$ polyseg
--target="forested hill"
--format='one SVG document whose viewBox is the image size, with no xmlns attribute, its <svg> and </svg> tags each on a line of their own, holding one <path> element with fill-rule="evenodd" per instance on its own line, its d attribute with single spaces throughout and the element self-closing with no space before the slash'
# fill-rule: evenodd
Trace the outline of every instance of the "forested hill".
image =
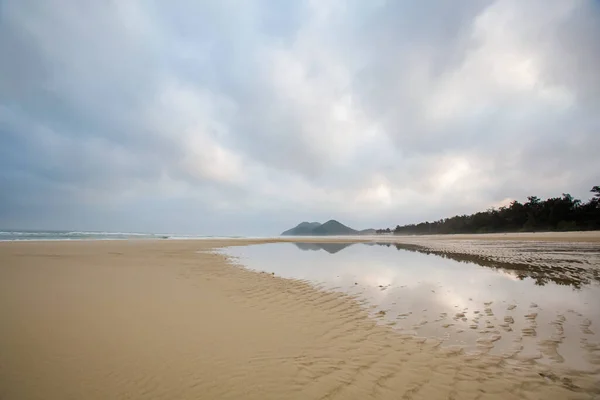
<svg viewBox="0 0 600 400">
<path fill-rule="evenodd" d="M 591 191 L 594 195 L 589 201 L 583 202 L 567 194 L 557 197 L 542 200 L 535 196 L 528 197 L 528 201 L 524 203 L 514 201 L 508 206 L 467 215 L 456 216 L 432 222 L 426 222 L 401 226 L 397 225 L 395 229 L 379 229 L 376 233 L 415 234 L 485 233 L 500 232 L 547 231 L 600 230 L 600 186 L 594 186 Z"/>
</svg>

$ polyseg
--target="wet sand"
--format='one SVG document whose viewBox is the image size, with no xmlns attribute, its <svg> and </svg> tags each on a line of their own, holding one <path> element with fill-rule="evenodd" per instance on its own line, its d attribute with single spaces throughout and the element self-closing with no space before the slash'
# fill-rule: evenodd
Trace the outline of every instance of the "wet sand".
<svg viewBox="0 0 600 400">
<path fill-rule="evenodd" d="M 559 264 L 546 268 L 494 262 L 465 254 L 438 253 L 419 246 L 396 243 L 311 243 L 275 243 L 230 247 L 220 250 L 251 270 L 275 274 L 284 278 L 307 280 L 323 289 L 345 293 L 358 297 L 371 316 L 403 333 L 442 341 L 442 347 L 460 345 L 468 352 L 474 351 L 502 356 L 508 360 L 530 360 L 540 364 L 556 365 L 591 372 L 600 370 L 600 306 L 600 280 L 585 278 L 589 272 L 584 269 L 565 268 Z M 583 253 L 573 246 L 569 250 L 570 258 L 584 260 L 600 269 L 600 249 Z M 550 252 L 543 243 L 530 243 L 520 253 L 528 258 L 537 251 Z"/>
<path fill-rule="evenodd" d="M 318 289 L 307 283 L 254 272 L 231 264 L 224 255 L 210 251 L 217 247 L 262 242 L 258 241 L 125 241 L 0 243 L 0 399 L 213 399 L 217 398 L 286 399 L 385 399 L 490 398 L 539 399 L 594 398 L 600 394 L 598 374 L 582 373 L 487 355 L 465 354 L 460 349 L 439 347 L 439 343 L 405 336 L 379 323 L 351 296 Z"/>
</svg>

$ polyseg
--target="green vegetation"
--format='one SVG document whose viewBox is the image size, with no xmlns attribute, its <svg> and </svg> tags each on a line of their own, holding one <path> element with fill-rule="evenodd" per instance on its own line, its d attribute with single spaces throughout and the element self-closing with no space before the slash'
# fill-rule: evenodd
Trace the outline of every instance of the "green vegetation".
<svg viewBox="0 0 600 400">
<path fill-rule="evenodd" d="M 464 233 L 487 233 L 510 232 L 594 230 L 600 230 L 600 186 L 595 186 L 590 190 L 595 195 L 587 202 L 575 199 L 569 194 L 564 194 L 560 197 L 550 198 L 544 201 L 535 196 L 528 197 L 528 201 L 523 204 L 517 201 L 513 201 L 510 206 L 490 209 L 486 211 L 468 215 L 456 216 L 432 222 L 424 222 L 417 224 L 399 225 L 394 229 L 379 229 L 376 233 L 413 234 L 441 234 Z"/>
</svg>

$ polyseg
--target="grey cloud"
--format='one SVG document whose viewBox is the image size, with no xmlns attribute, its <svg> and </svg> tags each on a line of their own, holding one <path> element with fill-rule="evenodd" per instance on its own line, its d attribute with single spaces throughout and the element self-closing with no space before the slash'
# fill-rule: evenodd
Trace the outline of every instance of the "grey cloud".
<svg viewBox="0 0 600 400">
<path fill-rule="evenodd" d="M 429 2 L 283 2 L 255 1 L 195 2 L 182 0 L 167 3 L 134 1 L 90 4 L 73 1 L 59 6 L 53 2 L 8 0 L 0 4 L 0 53 L 11 55 L 0 60 L 0 226 L 99 229 L 274 234 L 299 220 L 338 218 L 356 227 L 383 226 L 435 218 L 486 208 L 505 199 L 567 192 L 585 198 L 590 187 L 600 182 L 597 159 L 599 116 L 600 16 L 597 3 L 490 1 L 463 3 Z"/>
</svg>

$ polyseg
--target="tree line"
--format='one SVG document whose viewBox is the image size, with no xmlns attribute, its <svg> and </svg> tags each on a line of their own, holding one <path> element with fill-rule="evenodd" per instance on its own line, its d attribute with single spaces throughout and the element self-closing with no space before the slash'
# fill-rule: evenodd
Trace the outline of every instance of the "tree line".
<svg viewBox="0 0 600 400">
<path fill-rule="evenodd" d="M 589 201 L 585 202 L 563 193 L 561 197 L 555 197 L 542 200 L 536 196 L 529 196 L 527 202 L 523 203 L 516 201 L 511 202 L 509 206 L 495 208 L 469 215 L 460 215 L 431 222 L 422 222 L 417 224 L 397 225 L 395 229 L 377 229 L 378 234 L 390 233 L 399 234 L 442 234 L 465 233 L 491 233 L 514 232 L 594 230 L 600 230 L 600 186 L 595 186 L 590 190 L 594 195 Z"/>
</svg>

